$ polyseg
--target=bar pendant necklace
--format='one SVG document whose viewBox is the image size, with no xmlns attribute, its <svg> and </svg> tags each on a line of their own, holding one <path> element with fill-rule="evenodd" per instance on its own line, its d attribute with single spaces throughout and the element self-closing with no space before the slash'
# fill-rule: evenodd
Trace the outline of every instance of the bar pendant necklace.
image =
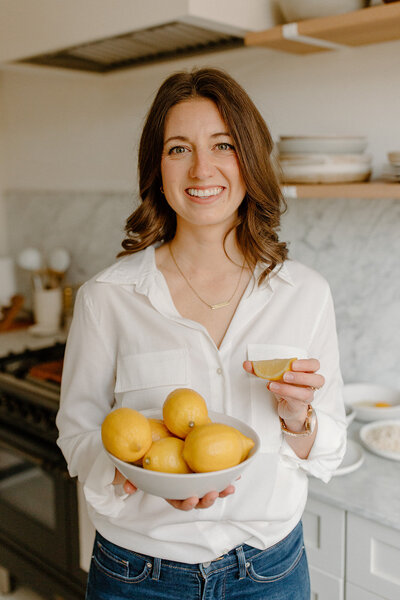
<svg viewBox="0 0 400 600">
<path fill-rule="evenodd" d="M 243 262 L 240 272 L 239 278 L 233 293 L 229 299 L 225 301 L 218 303 L 214 304 L 210 304 L 203 299 L 197 292 L 193 287 L 177 263 L 175 258 L 170 244 L 168 244 L 169 251 L 171 255 L 173 261 L 178 271 L 188 286 L 200 301 L 212 310 L 217 310 L 224 307 L 229 306 L 235 295 L 239 287 L 243 272 L 245 264 L 245 259 Z"/>
</svg>

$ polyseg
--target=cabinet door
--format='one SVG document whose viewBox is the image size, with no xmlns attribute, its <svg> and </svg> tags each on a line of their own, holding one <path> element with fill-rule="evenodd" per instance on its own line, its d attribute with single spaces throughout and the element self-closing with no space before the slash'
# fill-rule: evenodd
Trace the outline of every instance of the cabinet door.
<svg viewBox="0 0 400 600">
<path fill-rule="evenodd" d="M 343 600 L 344 596 L 344 584 L 343 580 L 332 576 L 311 566 L 309 567 L 311 586 L 311 600 Z"/>
<path fill-rule="evenodd" d="M 387 600 L 399 600 L 400 596 L 400 531 L 364 518 L 348 513 L 347 524 L 347 581 Z"/>
<path fill-rule="evenodd" d="M 304 537 L 308 560 L 310 565 L 340 579 L 344 579 L 345 545 L 345 511 L 313 499 L 309 497 L 303 517 Z"/>
<path fill-rule="evenodd" d="M 346 583 L 346 600 L 385 600 L 383 597 L 367 591 L 361 588 L 350 583 Z"/>
</svg>

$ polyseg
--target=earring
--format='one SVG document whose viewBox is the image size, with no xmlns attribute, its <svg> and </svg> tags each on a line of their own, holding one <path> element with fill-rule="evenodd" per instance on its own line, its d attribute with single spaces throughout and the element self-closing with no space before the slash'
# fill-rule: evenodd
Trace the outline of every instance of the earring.
<svg viewBox="0 0 400 600">
<path fill-rule="evenodd" d="M 160 186 L 160 190 L 163 195 L 164 195 L 164 191 L 162 186 Z"/>
</svg>

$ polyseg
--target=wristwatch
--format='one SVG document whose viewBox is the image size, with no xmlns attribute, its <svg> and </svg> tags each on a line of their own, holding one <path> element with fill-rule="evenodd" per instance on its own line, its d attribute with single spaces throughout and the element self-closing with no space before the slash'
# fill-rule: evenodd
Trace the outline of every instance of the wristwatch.
<svg viewBox="0 0 400 600">
<path fill-rule="evenodd" d="M 282 417 L 279 417 L 282 431 L 287 435 L 296 437 L 309 436 L 313 433 L 316 423 L 316 415 L 313 408 L 310 403 L 307 409 L 307 413 L 306 418 L 304 423 L 304 427 L 303 431 L 297 432 L 293 432 L 288 429 L 285 422 Z"/>
</svg>

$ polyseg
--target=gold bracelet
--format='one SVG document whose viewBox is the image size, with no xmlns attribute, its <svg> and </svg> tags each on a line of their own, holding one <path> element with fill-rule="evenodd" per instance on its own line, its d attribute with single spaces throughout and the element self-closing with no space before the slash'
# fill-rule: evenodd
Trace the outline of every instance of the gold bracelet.
<svg viewBox="0 0 400 600">
<path fill-rule="evenodd" d="M 313 408 L 310 403 L 307 408 L 307 413 L 306 418 L 304 424 L 304 430 L 299 432 L 294 432 L 289 430 L 285 422 L 282 417 L 279 417 L 281 426 L 281 430 L 287 435 L 297 437 L 310 436 L 313 432 L 315 428 L 316 422 L 316 415 Z"/>
</svg>

